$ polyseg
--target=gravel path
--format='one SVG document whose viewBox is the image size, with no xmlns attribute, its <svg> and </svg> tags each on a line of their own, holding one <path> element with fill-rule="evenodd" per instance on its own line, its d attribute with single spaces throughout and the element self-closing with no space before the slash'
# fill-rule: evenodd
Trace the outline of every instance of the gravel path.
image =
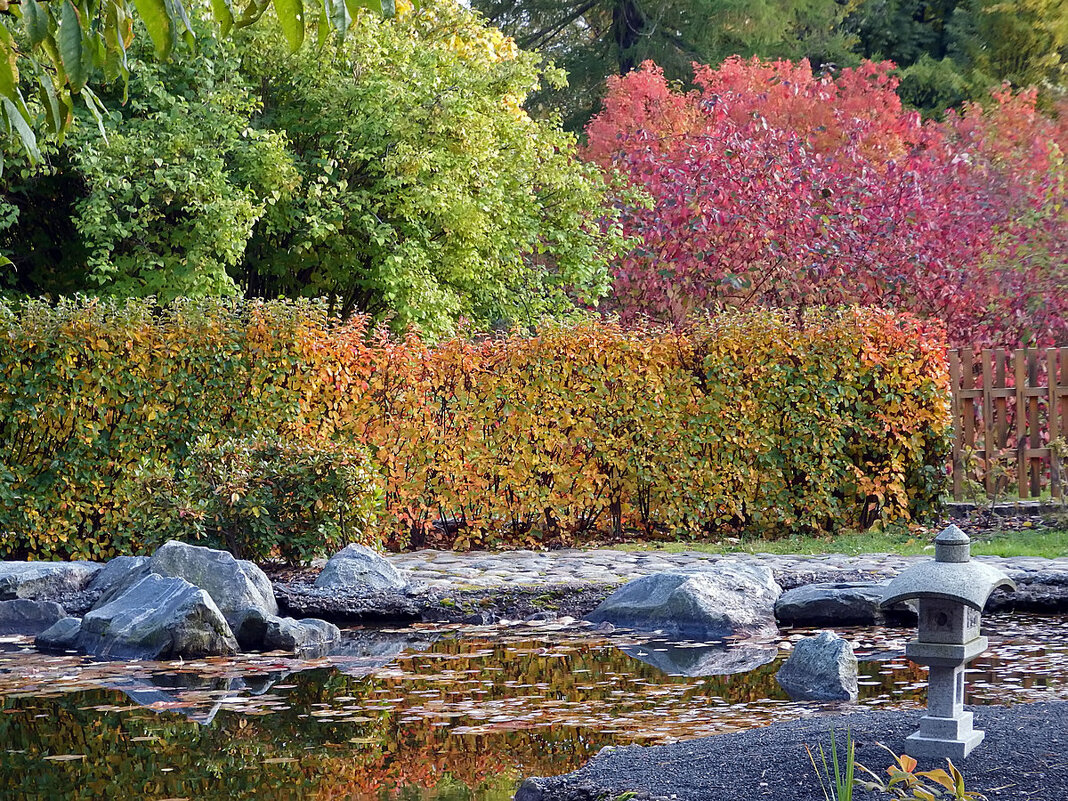
<svg viewBox="0 0 1068 801">
<path fill-rule="evenodd" d="M 675 801 L 750 801 L 761 797 L 781 801 L 823 801 L 824 797 L 804 746 L 830 748 L 829 730 L 835 728 L 840 748 L 847 728 L 857 743 L 857 761 L 883 775 L 892 758 L 875 743 L 882 742 L 898 754 L 906 752 L 905 737 L 915 729 L 921 712 L 898 711 L 818 717 L 658 747 L 626 747 L 603 752 L 577 772 L 548 779 L 528 779 L 515 797 L 516 801 L 587 801 L 633 793 L 639 798 L 669 798 Z M 1068 702 L 1052 702 L 1004 707 L 973 707 L 977 727 L 986 730 L 986 739 L 961 766 L 967 789 L 983 792 L 991 799 L 1041 799 L 1045 801 L 1068 799 Z M 944 767 L 944 763 L 924 759 L 919 769 Z M 885 795 L 858 792 L 857 799 L 887 799 Z"/>
</svg>

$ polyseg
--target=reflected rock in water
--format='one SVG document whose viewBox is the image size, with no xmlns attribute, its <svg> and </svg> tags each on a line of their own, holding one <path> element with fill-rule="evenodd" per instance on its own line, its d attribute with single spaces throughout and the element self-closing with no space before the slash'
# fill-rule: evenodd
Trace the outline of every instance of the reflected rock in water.
<svg viewBox="0 0 1068 801">
<path fill-rule="evenodd" d="M 102 687 L 119 691 L 136 703 L 157 712 L 175 712 L 194 722 L 204 726 L 210 725 L 218 713 L 226 704 L 226 700 L 241 695 L 262 695 L 287 675 L 288 671 L 279 671 L 266 674 L 254 674 L 244 677 L 206 677 L 191 673 L 161 673 L 146 677 L 129 677 L 100 683 Z"/>
<path fill-rule="evenodd" d="M 366 629 L 345 632 L 342 641 L 330 650 L 328 660 L 342 673 L 357 678 L 368 675 L 376 669 L 387 665 L 408 652 L 425 651 L 441 638 L 441 634 L 428 632 L 422 633 L 414 631 L 403 632 Z"/>
<path fill-rule="evenodd" d="M 653 666 L 669 675 L 692 677 L 727 675 L 748 672 L 771 662 L 778 656 L 778 648 L 776 644 L 760 643 L 712 644 L 665 640 L 652 640 L 640 645 L 626 646 L 619 648 L 627 655 Z"/>
</svg>

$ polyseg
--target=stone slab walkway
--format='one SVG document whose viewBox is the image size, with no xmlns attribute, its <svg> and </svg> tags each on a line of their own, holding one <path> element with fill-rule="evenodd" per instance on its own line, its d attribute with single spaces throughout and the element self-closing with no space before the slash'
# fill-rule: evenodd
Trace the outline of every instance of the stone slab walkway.
<svg viewBox="0 0 1068 801">
<path fill-rule="evenodd" d="M 572 549 L 543 552 L 524 550 L 501 552 L 474 551 L 461 553 L 429 549 L 386 556 L 394 566 L 408 571 L 412 579 L 433 588 L 498 588 L 545 584 L 617 584 L 652 573 L 729 560 L 769 566 L 784 585 L 862 578 L 869 581 L 890 578 L 914 562 L 933 558 L 933 550 L 930 556 L 904 556 L 887 554 L 843 555 L 712 554 L 697 552 L 672 553 L 651 551 L 593 550 Z M 976 560 L 999 566 L 1015 579 L 1033 581 L 1037 578 L 1062 574 L 1068 584 L 1068 558 L 1048 559 L 1033 557 L 1006 558 L 977 556 Z"/>
</svg>

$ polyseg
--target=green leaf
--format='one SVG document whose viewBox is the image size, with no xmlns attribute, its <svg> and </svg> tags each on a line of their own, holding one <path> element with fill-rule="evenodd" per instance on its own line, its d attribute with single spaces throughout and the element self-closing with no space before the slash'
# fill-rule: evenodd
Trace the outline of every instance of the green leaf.
<svg viewBox="0 0 1068 801">
<path fill-rule="evenodd" d="M 344 34 L 351 24 L 352 20 L 350 13 L 345 0 L 323 0 L 325 7 L 328 20 L 332 29 Z"/>
<path fill-rule="evenodd" d="M 172 51 L 174 43 L 174 21 L 171 17 L 167 0 L 134 0 L 135 6 L 153 41 L 157 57 L 164 58 Z"/>
<path fill-rule="evenodd" d="M 0 23 L 0 95 L 7 97 L 16 97 L 19 78 L 16 62 L 16 51 L 12 36 L 5 26 Z"/>
<path fill-rule="evenodd" d="M 104 107 L 95 94 L 89 87 L 85 87 L 82 92 L 83 99 L 87 108 L 95 120 L 104 143 L 107 144 L 108 140 L 101 112 L 104 111 Z"/>
<path fill-rule="evenodd" d="M 38 147 L 36 137 L 28 119 L 14 102 L 9 97 L 2 97 L 2 104 L 9 121 L 15 128 L 30 159 L 31 163 L 39 163 L 43 158 Z"/>
<path fill-rule="evenodd" d="M 380 15 L 383 15 L 383 4 L 382 0 L 349 0 L 350 11 L 352 7 L 369 9 Z"/>
<path fill-rule="evenodd" d="M 53 134 L 60 135 L 64 127 L 65 114 L 50 77 L 45 71 L 41 70 L 38 75 L 41 103 L 46 112 L 46 118 L 49 128 Z"/>
<path fill-rule="evenodd" d="M 233 27 L 234 21 L 234 17 L 233 8 L 231 0 L 212 0 L 212 7 L 215 20 L 219 23 L 222 36 L 227 36 Z"/>
<path fill-rule="evenodd" d="M 305 31 L 304 9 L 301 0 L 272 0 L 279 23 L 292 51 L 297 51 L 303 42 Z"/>
<path fill-rule="evenodd" d="M 24 28 L 32 49 L 36 47 L 45 39 L 49 32 L 49 13 L 46 7 L 34 0 L 25 0 L 22 6 L 22 15 Z"/>
<path fill-rule="evenodd" d="M 58 32 L 58 43 L 59 51 L 70 86 L 72 92 L 78 92 L 86 83 L 89 71 L 86 67 L 84 52 L 84 37 L 79 13 L 70 0 L 65 0 L 61 13 L 61 20 Z"/>
</svg>

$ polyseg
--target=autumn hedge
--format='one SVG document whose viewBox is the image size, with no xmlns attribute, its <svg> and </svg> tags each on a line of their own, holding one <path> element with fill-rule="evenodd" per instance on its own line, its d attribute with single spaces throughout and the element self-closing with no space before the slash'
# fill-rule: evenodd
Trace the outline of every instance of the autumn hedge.
<svg viewBox="0 0 1068 801">
<path fill-rule="evenodd" d="M 917 517 L 934 509 L 943 488 L 949 434 L 944 340 L 938 330 L 907 316 L 869 309 L 791 313 L 762 311 L 702 319 L 684 330 L 626 328 L 595 318 L 576 325 L 547 324 L 534 334 L 496 338 L 460 336 L 435 344 L 371 331 L 362 317 L 340 324 L 315 303 L 196 302 L 161 309 L 147 302 L 66 301 L 55 307 L 34 300 L 0 308 L 0 556 L 103 556 L 146 549 L 165 536 L 223 540 L 237 519 L 249 553 L 305 559 L 347 538 L 462 548 L 480 545 L 566 543 L 632 530 L 670 537 L 742 531 L 772 536 Z M 296 513 L 291 491 L 265 491 L 279 483 L 262 475 L 300 475 L 324 484 L 330 515 Z M 271 468 L 270 461 L 300 457 L 302 469 Z M 205 479 L 205 458 L 226 470 Z M 347 482 L 325 480 L 340 470 L 349 470 Z M 265 527 L 254 522 L 259 514 L 274 515 Z M 260 528 L 270 533 L 270 542 L 256 542 Z"/>
</svg>

